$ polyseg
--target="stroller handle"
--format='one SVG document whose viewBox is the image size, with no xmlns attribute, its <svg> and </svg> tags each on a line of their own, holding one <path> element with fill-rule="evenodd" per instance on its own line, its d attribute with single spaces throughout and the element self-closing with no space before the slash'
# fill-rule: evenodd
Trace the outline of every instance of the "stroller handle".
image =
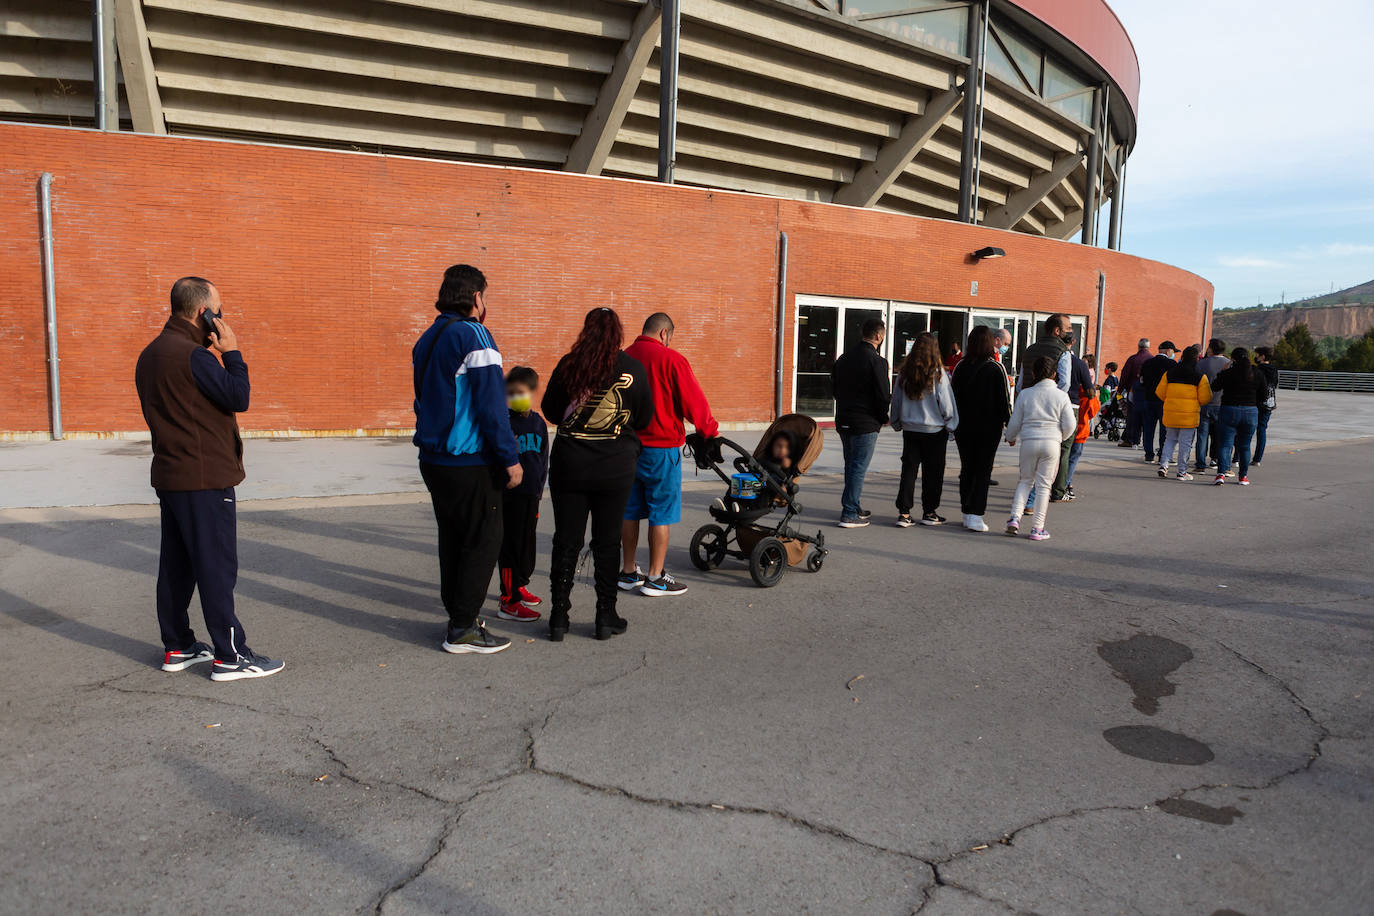
<svg viewBox="0 0 1374 916">
<path fill-rule="evenodd" d="M 739 457 L 730 462 L 737 467 L 741 459 L 751 472 L 760 477 L 770 491 L 780 498 L 789 499 L 791 495 L 785 483 L 781 482 L 772 471 L 767 468 L 746 448 L 733 440 L 723 437 L 717 437 L 714 441 L 738 453 Z M 709 453 L 704 456 L 708 460 L 710 469 L 728 485 L 731 479 L 716 461 L 711 461 Z M 689 442 L 688 449 L 696 456 Z"/>
</svg>

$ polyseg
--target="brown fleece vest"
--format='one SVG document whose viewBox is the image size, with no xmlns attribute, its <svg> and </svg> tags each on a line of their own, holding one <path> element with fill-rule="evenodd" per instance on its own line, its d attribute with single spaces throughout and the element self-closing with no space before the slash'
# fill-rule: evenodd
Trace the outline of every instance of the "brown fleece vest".
<svg viewBox="0 0 1374 916">
<path fill-rule="evenodd" d="M 179 317 L 170 318 L 159 335 L 142 352 L 136 365 L 135 380 L 143 414 L 151 433 L 153 452 L 150 480 L 154 489 L 180 491 L 222 489 L 236 486 L 245 476 L 242 460 L 242 445 L 234 413 L 222 410 L 199 390 L 192 375 L 191 362 L 192 353 L 202 346 L 200 329 L 195 323 Z"/>
</svg>

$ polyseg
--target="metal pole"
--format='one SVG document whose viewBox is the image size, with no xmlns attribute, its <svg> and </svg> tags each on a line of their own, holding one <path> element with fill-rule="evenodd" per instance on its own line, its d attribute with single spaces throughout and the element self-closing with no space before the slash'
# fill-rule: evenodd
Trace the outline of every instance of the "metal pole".
<svg viewBox="0 0 1374 916">
<path fill-rule="evenodd" d="M 786 295 L 788 264 L 788 236 L 784 233 L 780 233 L 779 244 L 779 268 L 777 292 L 776 374 L 775 387 L 775 420 L 784 414 L 785 364 L 785 335 L 787 311 L 786 304 Z"/>
<path fill-rule="evenodd" d="M 680 0 L 661 0 L 663 9 L 660 54 L 660 89 L 658 150 L 659 154 L 658 180 L 669 184 L 674 183 L 678 93 L 680 18 Z"/>
<path fill-rule="evenodd" d="M 1114 193 L 1109 230 L 1109 245 L 1114 250 L 1121 250 L 1121 237 L 1124 220 L 1124 197 L 1126 173 L 1129 159 L 1123 153 L 1117 185 Z"/>
<path fill-rule="evenodd" d="M 51 174 L 46 172 L 41 175 L 39 183 L 41 241 L 45 318 L 46 323 L 48 378 L 49 384 L 51 435 L 53 440 L 60 440 L 64 438 L 62 425 L 55 294 L 55 281 L 52 240 Z"/>
<path fill-rule="evenodd" d="M 1106 362 L 1102 350 L 1103 335 L 1105 315 L 1105 296 L 1106 278 L 1104 272 L 1099 270 L 1097 315 L 1095 327 L 1095 350 L 1096 360 L 1099 367 L 1104 367 Z M 1099 370 L 1098 378 L 1102 377 Z"/>
<path fill-rule="evenodd" d="M 106 130 L 105 97 L 106 92 L 104 58 L 105 54 L 103 0 L 92 0 L 92 61 L 93 73 L 92 77 L 94 100 L 94 117 L 95 127 L 100 130 Z"/>
<path fill-rule="evenodd" d="M 973 202 L 977 127 L 981 96 L 974 97 L 980 82 L 979 76 L 982 53 L 981 42 L 983 30 L 980 20 L 982 16 L 982 4 L 974 3 L 969 6 L 968 37 L 968 50 L 969 60 L 964 83 L 962 138 L 960 162 L 960 196 L 957 219 L 961 222 L 970 222 L 970 215 Z"/>
<path fill-rule="evenodd" d="M 1092 132 L 1089 143 L 1088 160 L 1085 172 L 1084 212 L 1080 239 L 1082 244 L 1089 245 L 1093 244 L 1097 205 L 1097 174 L 1100 167 L 1101 148 L 1100 137 L 1102 110 L 1101 90 L 1093 90 Z"/>
<path fill-rule="evenodd" d="M 1124 183 L 1125 166 L 1124 145 L 1118 151 L 1118 162 L 1116 172 L 1116 181 L 1111 200 L 1108 229 L 1108 249 L 1119 250 L 1119 237 L 1121 200 Z"/>
<path fill-rule="evenodd" d="M 1105 177 L 1110 146 L 1110 133 L 1111 129 L 1110 110 L 1111 92 L 1109 86 L 1104 87 L 1103 116 L 1100 134 L 1100 164 L 1097 179 L 1098 212 L 1094 214 L 1093 223 L 1093 245 L 1099 245 L 1100 215 L 1100 207 L 1101 197 L 1105 192 Z"/>
<path fill-rule="evenodd" d="M 970 214 L 970 222 L 976 225 L 980 222 L 978 202 L 980 197 L 981 181 L 981 157 L 983 142 L 984 104 L 985 92 L 987 35 L 990 19 L 990 0 L 985 0 L 982 16 L 982 32 L 979 42 L 979 76 L 976 137 L 976 151 L 974 159 L 974 183 Z"/>
<path fill-rule="evenodd" d="M 118 107 L 117 56 L 115 41 L 114 0 L 92 0 L 92 47 L 94 119 L 96 128 L 102 130 L 118 130 L 119 111 Z"/>
</svg>

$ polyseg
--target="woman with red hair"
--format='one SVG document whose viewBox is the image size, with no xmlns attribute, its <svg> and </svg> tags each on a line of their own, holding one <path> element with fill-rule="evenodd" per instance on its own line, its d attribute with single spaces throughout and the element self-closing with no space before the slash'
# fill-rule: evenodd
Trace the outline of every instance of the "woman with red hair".
<svg viewBox="0 0 1374 916">
<path fill-rule="evenodd" d="M 549 478 L 555 526 L 551 564 L 550 640 L 561 641 L 568 631 L 573 578 L 590 517 L 596 599 L 595 638 L 607 639 L 625 632 L 628 623 L 616 613 L 622 519 L 634 480 L 641 446 L 637 431 L 647 427 L 653 416 L 652 398 L 643 364 L 622 352 L 623 327 L 617 314 L 607 307 L 590 310 L 576 341 L 551 374 L 541 406 L 545 417 L 558 425 L 551 452 Z"/>
</svg>

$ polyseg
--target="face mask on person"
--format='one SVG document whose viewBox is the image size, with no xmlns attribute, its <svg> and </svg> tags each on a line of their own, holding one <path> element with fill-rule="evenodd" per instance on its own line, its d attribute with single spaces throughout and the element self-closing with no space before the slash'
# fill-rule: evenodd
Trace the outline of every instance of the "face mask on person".
<svg viewBox="0 0 1374 916">
<path fill-rule="evenodd" d="M 521 413 L 527 412 L 532 409 L 532 400 L 530 394 L 513 394 L 508 396 L 508 405 L 511 410 Z"/>
<path fill-rule="evenodd" d="M 997 348 L 997 354 L 1005 356 L 1009 350 L 1009 345 L 1002 345 Z"/>
</svg>

